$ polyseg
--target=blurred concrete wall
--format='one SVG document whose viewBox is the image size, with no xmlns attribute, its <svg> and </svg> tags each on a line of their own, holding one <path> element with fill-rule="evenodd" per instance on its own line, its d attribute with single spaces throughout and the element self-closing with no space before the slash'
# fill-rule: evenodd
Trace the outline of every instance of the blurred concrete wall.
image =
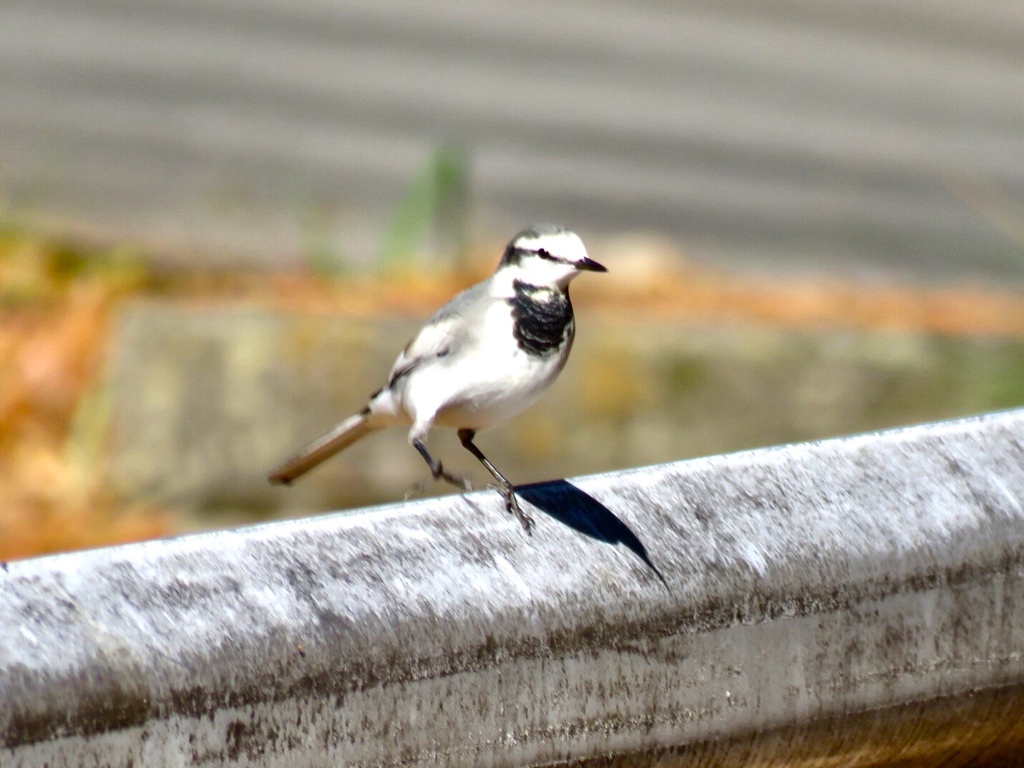
<svg viewBox="0 0 1024 768">
<path fill-rule="evenodd" d="M 329 247 L 344 259 L 370 259 L 406 186 L 441 142 L 460 144 L 471 156 L 475 227 L 503 236 L 532 220 L 562 220 L 587 234 L 647 228 L 671 234 L 699 258 L 746 267 L 883 272 L 942 279 L 967 275 L 997 280 L 1024 278 L 1024 5 L 1003 0 L 837 0 L 566 2 L 347 0 L 214 0 L 5 0 L 0 5 L 0 191 L 5 210 L 61 228 L 131 236 L 175 254 L 215 259 L 299 260 L 313 248 Z"/>
<path fill-rule="evenodd" d="M 1024 402 L 1024 342 L 1017 340 L 955 340 L 896 333 L 821 332 L 803 333 L 751 328 L 684 328 L 614 322 L 592 317 L 579 328 L 573 356 L 560 379 L 538 404 L 503 428 L 481 432 L 478 444 L 515 483 L 526 483 L 1007 408 Z M 367 396 L 383 384 L 396 351 L 419 327 L 415 321 L 374 321 L 241 309 L 212 311 L 148 303 L 132 306 L 122 317 L 115 337 L 110 380 L 113 427 L 112 479 L 128 498 L 147 497 L 181 509 L 200 512 L 297 513 L 398 500 L 412 484 L 428 476 L 423 460 L 406 444 L 406 431 L 398 428 L 372 435 L 289 488 L 271 488 L 266 472 L 283 457 L 363 406 Z M 479 485 L 489 478 L 449 430 L 436 429 L 430 445 L 450 469 L 469 473 Z M 432 491 L 450 494 L 451 488 L 438 484 Z"/>
</svg>

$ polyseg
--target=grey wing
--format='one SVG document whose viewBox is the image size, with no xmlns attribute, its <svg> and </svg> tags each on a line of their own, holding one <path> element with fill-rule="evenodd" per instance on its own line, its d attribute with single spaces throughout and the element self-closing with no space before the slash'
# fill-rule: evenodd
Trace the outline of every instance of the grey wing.
<svg viewBox="0 0 1024 768">
<path fill-rule="evenodd" d="M 481 303 L 483 299 L 482 285 L 477 285 L 459 294 L 435 313 L 400 353 L 389 374 L 388 387 L 392 387 L 398 380 L 422 364 L 444 357 L 456 352 L 470 340 L 485 308 Z"/>
</svg>

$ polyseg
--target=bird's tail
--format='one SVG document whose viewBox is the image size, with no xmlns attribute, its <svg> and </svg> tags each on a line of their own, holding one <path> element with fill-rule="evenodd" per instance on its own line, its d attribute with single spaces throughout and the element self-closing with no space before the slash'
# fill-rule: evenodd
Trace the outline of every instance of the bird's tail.
<svg viewBox="0 0 1024 768">
<path fill-rule="evenodd" d="M 347 419 L 330 431 L 303 448 L 272 471 L 268 477 L 270 483 L 287 485 L 299 477 L 369 433 L 383 426 L 371 422 L 372 417 L 368 410 Z"/>
</svg>

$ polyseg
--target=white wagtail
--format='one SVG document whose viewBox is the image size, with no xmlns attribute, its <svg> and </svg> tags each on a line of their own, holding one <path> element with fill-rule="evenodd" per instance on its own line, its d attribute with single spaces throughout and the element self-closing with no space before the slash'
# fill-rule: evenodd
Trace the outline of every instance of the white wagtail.
<svg viewBox="0 0 1024 768">
<path fill-rule="evenodd" d="M 307 446 L 270 473 L 270 483 L 287 484 L 372 431 L 392 425 L 412 425 L 407 438 L 428 464 L 433 482 L 440 478 L 466 491 L 473 488 L 461 475 L 450 473 L 427 450 L 426 439 L 433 424 L 457 429 L 461 444 L 479 460 L 494 478 L 507 508 L 529 533 L 534 521 L 521 510 L 512 485 L 472 442 L 477 430 L 501 424 L 534 403 L 563 369 L 573 344 L 575 324 L 567 287 L 580 271 L 606 272 L 606 268 L 589 258 L 580 237 L 561 226 L 541 225 L 521 231 L 508 245 L 494 275 L 460 293 L 435 313 L 396 359 L 385 386 L 371 396 L 365 408 Z"/>
</svg>

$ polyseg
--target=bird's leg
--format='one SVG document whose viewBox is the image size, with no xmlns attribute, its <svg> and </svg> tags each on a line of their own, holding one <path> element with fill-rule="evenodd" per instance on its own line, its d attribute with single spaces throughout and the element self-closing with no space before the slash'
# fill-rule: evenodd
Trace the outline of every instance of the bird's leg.
<svg viewBox="0 0 1024 768">
<path fill-rule="evenodd" d="M 410 492 L 421 492 L 438 479 L 442 479 L 452 485 L 466 491 L 472 491 L 473 487 L 468 478 L 462 475 L 448 472 L 444 469 L 440 460 L 435 460 L 429 453 L 423 441 L 419 439 L 413 439 L 412 444 L 424 459 L 430 468 L 431 476 L 430 480 L 419 483 L 413 486 Z"/>
<path fill-rule="evenodd" d="M 495 479 L 497 489 L 504 499 L 507 511 L 518 519 L 527 534 L 531 533 L 534 522 L 533 518 L 521 510 L 512 485 L 493 465 L 473 442 L 475 431 L 470 429 L 459 429 L 458 436 L 463 446 L 477 458 Z"/>
</svg>

